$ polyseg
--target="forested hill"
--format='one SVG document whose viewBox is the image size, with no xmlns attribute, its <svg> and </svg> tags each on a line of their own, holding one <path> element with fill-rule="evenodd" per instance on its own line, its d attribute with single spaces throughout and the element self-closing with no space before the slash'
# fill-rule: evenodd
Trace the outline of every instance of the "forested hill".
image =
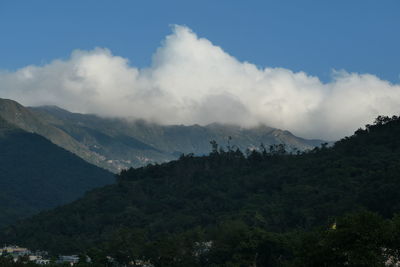
<svg viewBox="0 0 400 267">
<path fill-rule="evenodd" d="M 57 146 L 41 136 L 27 132 L 0 118 L 0 226 L 13 223 L 19 219 L 28 217 L 42 210 L 52 208 L 75 200 L 83 195 L 85 191 L 114 182 L 113 174 L 88 163 L 69 152 Z"/>
<path fill-rule="evenodd" d="M 295 155 L 287 154 L 280 145 L 245 155 L 231 147 L 221 150 L 214 142 L 212 152 L 209 156 L 197 157 L 190 155 L 182 156 L 179 160 L 163 164 L 124 171 L 119 175 L 117 184 L 98 189 L 88 193 L 83 198 L 68 205 L 38 215 L 21 223 L 3 230 L 0 240 L 4 242 L 14 242 L 28 247 L 45 249 L 55 252 L 78 252 L 117 238 L 120 231 L 135 231 L 143 234 L 146 239 L 138 239 L 131 244 L 144 248 L 144 240 L 154 240 L 166 233 L 181 233 L 200 228 L 204 232 L 224 223 L 234 222 L 272 232 L 284 232 L 296 229 L 310 229 L 348 212 L 366 209 L 388 217 L 400 211 L 400 137 L 400 119 L 396 117 L 391 118 L 379 117 L 375 123 L 338 142 L 332 147 L 321 147 L 306 153 Z M 109 248 L 105 245 L 99 246 L 103 248 Z"/>
</svg>

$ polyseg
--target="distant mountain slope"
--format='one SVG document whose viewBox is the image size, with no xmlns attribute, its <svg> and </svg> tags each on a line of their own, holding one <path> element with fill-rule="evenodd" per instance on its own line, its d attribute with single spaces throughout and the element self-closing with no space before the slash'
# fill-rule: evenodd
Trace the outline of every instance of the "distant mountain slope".
<svg viewBox="0 0 400 267">
<path fill-rule="evenodd" d="M 114 182 L 114 178 L 111 173 L 88 163 L 71 153 L 55 145 L 40 135 L 29 133 L 8 122 L 1 117 L 0 119 L 0 226 L 13 223 L 19 219 L 25 218 L 42 210 L 49 209 L 72 201 L 80 197 L 88 190 Z"/>
<path fill-rule="evenodd" d="M 51 125 L 37 116 L 27 108 L 12 100 L 4 99 L 0 99 L 0 116 L 6 121 L 28 132 L 36 133 L 46 138 L 55 144 L 68 150 L 93 164 L 103 167 L 108 167 L 110 166 L 104 163 L 104 158 L 90 150 L 60 129 Z"/>
<path fill-rule="evenodd" d="M 221 152 L 216 149 L 209 156 L 195 157 L 189 155 L 168 163 L 123 171 L 118 178 L 118 183 L 92 191 L 79 200 L 54 210 L 43 213 L 15 226 L 6 228 L 0 235 L 0 239 L 9 242 L 17 242 L 28 247 L 46 249 L 54 252 L 75 253 L 94 246 L 106 249 L 102 242 L 118 238 L 118 234 L 127 230 L 141 233 L 157 244 L 160 237 L 167 233 L 181 233 L 192 230 L 206 231 L 225 222 L 239 222 L 250 227 L 258 227 L 268 231 L 281 232 L 302 229 L 306 229 L 323 224 L 329 219 L 347 212 L 362 209 L 367 209 L 388 217 L 400 212 L 400 160 L 400 118 L 379 118 L 374 125 L 367 126 L 366 130 L 357 130 L 355 135 L 339 141 L 332 147 L 322 147 L 300 155 L 289 155 L 280 150 L 266 151 L 262 153 L 254 152 L 246 158 L 241 152 L 236 150 Z M 118 246 L 105 253 L 120 253 Z"/>
<path fill-rule="evenodd" d="M 104 161 L 115 171 L 132 166 L 137 167 L 153 162 L 165 162 L 176 158 L 183 153 L 193 153 L 197 155 L 204 155 L 210 152 L 210 141 L 214 140 L 223 145 L 227 145 L 228 137 L 232 138 L 231 143 L 244 151 L 248 148 L 258 147 L 262 143 L 268 146 L 274 144 L 285 143 L 290 149 L 307 150 L 319 145 L 324 141 L 318 140 L 308 140 L 297 137 L 288 132 L 265 126 L 249 129 L 229 125 L 213 124 L 205 126 L 194 125 L 190 126 L 177 125 L 163 126 L 142 121 L 131 121 L 123 119 L 113 119 L 101 118 L 97 116 L 72 113 L 54 106 L 29 108 L 38 118 L 68 134 L 83 146 L 95 153 L 104 157 Z"/>
<path fill-rule="evenodd" d="M 26 131 L 38 134 L 89 162 L 117 173 L 124 168 L 144 166 L 149 163 L 160 163 L 176 159 L 183 153 L 193 153 L 197 155 L 204 155 L 210 152 L 210 141 L 214 140 L 223 145 L 228 145 L 228 137 L 232 138 L 231 143 L 244 151 L 249 148 L 257 147 L 262 143 L 267 146 L 274 144 L 285 143 L 289 149 L 307 150 L 322 144 L 323 140 L 309 140 L 296 137 L 289 132 L 265 126 L 248 129 L 230 125 L 212 124 L 205 126 L 194 125 L 190 126 L 179 125 L 165 126 L 139 121 L 131 121 L 124 119 L 101 118 L 95 115 L 72 113 L 54 106 L 47 106 L 26 108 L 14 101 L 0 98 L 0 117 Z"/>
</svg>

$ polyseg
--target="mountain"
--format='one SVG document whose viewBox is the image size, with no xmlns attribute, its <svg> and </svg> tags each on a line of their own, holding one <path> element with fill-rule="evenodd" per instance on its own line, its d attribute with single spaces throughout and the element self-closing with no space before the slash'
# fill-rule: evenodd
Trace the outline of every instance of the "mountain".
<svg viewBox="0 0 400 267">
<path fill-rule="evenodd" d="M 59 128 L 53 126 L 40 118 L 27 108 L 12 100 L 0 98 L 0 116 L 6 121 L 28 132 L 38 134 L 46 138 L 55 144 L 75 154 L 93 164 L 103 167 L 109 167 L 105 164 L 102 165 L 104 159 L 77 141 Z"/>
<path fill-rule="evenodd" d="M 163 252 L 168 254 L 171 261 L 186 248 L 201 245 L 200 240 L 215 240 L 219 233 L 230 232 L 220 241 L 225 249 L 236 244 L 253 244 L 261 235 L 256 232 L 252 237 L 241 234 L 241 228 L 268 230 L 270 239 L 279 233 L 297 232 L 302 229 L 312 229 L 348 212 L 366 209 L 388 218 L 400 211 L 400 160 L 400 118 L 378 117 L 374 125 L 367 125 L 366 130 L 358 129 L 353 136 L 344 138 L 330 147 L 325 146 L 297 155 L 287 153 L 278 146 L 269 150 L 253 151 L 246 157 L 238 150 L 219 150 L 216 146 L 209 156 L 185 155 L 175 161 L 123 171 L 119 174 L 116 184 L 93 190 L 77 201 L 54 210 L 45 212 L 2 230 L 0 240 L 19 244 L 33 248 L 45 249 L 57 253 L 77 253 L 96 247 L 115 257 L 130 255 L 140 258 L 145 255 L 157 262 Z M 189 243 L 179 243 L 174 234 L 192 236 Z M 269 242 L 256 253 L 265 253 L 275 248 Z M 155 266 L 182 266 L 159 264 Z M 152 249 L 144 251 L 148 244 Z M 202 234 L 206 239 L 198 239 Z M 228 229 L 240 229 L 232 232 Z"/>
<path fill-rule="evenodd" d="M 204 126 L 194 125 L 190 126 L 178 125 L 164 126 L 146 122 L 114 118 L 102 118 L 95 115 L 88 115 L 76 113 L 72 113 L 54 106 L 30 107 L 29 111 L 42 121 L 68 135 L 75 141 L 85 148 L 97 156 L 99 156 L 104 160 L 99 165 L 107 168 L 116 172 L 126 168 L 143 166 L 149 163 L 160 163 L 176 159 L 182 154 L 194 153 L 196 155 L 204 155 L 210 153 L 210 141 L 214 140 L 222 145 L 233 145 L 243 150 L 257 148 L 262 143 L 266 146 L 283 143 L 291 150 L 304 150 L 311 149 L 322 144 L 323 140 L 308 140 L 297 137 L 289 132 L 265 126 L 261 126 L 249 129 L 231 125 L 213 124 Z M 72 151 L 80 156 L 80 152 Z M 69 149 L 68 145 L 63 148 Z"/>
<path fill-rule="evenodd" d="M 7 121 L 28 132 L 36 133 L 48 139 L 55 144 L 75 154 L 88 162 L 115 172 L 131 167 L 138 167 L 153 163 L 161 163 L 176 159 L 183 153 L 193 153 L 197 155 L 204 155 L 210 153 L 210 141 L 214 140 L 222 145 L 234 145 L 242 150 L 258 148 L 260 144 L 269 145 L 284 143 L 289 150 L 298 150 L 302 151 L 313 148 L 325 142 L 321 140 L 309 140 L 297 137 L 289 132 L 265 126 L 261 126 L 249 129 L 232 125 L 212 124 L 204 126 L 196 125 L 189 126 L 179 125 L 164 126 L 143 121 L 115 118 L 103 118 L 96 115 L 73 113 L 54 106 L 31 107 L 27 108 L 12 100 L 0 99 L 0 116 Z"/>
<path fill-rule="evenodd" d="M 52 143 L 38 134 L 30 133 L 7 121 L 0 116 L 0 226 L 11 224 L 22 218 L 28 217 L 40 211 L 52 208 L 72 201 L 80 197 L 88 190 L 114 182 L 113 174 L 88 163 L 70 152 Z M 37 121 L 17 105 L 11 102 L 11 106 L 16 115 L 18 125 L 24 125 L 24 128 L 33 127 L 27 125 L 41 125 Z M 0 113 L 4 114 L 4 104 Z M 47 129 L 34 129 L 40 131 Z"/>
</svg>

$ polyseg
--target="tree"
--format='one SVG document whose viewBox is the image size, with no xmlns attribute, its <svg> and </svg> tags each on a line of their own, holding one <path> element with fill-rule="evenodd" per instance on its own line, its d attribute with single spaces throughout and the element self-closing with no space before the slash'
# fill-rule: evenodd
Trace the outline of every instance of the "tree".
<svg viewBox="0 0 400 267">
<path fill-rule="evenodd" d="M 297 252 L 296 266 L 318 267 L 351 266 L 355 267 L 368 266 L 375 267 L 384 266 L 389 258 L 387 247 L 389 243 L 391 227 L 389 222 L 385 220 L 377 214 L 366 211 L 345 216 L 338 219 L 334 227 L 330 227 L 327 229 L 317 230 L 313 232 L 304 234 Z"/>
</svg>

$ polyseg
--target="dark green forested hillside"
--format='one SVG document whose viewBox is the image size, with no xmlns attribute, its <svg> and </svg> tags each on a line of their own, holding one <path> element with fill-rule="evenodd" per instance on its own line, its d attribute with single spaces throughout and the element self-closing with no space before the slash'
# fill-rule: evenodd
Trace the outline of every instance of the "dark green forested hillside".
<svg viewBox="0 0 400 267">
<path fill-rule="evenodd" d="M 0 241 L 15 242 L 25 246 L 66 253 L 88 251 L 112 255 L 124 261 L 134 258 L 151 259 L 156 266 L 180 266 L 176 260 L 208 250 L 206 241 L 212 240 L 214 249 L 207 260 L 215 259 L 215 265 L 209 263 L 200 266 L 249 266 L 255 261 L 262 261 L 261 266 L 278 266 L 265 264 L 294 253 L 292 249 L 285 248 L 286 240 L 312 240 L 307 244 L 318 244 L 318 238 L 312 235 L 303 238 L 301 234 L 292 234 L 301 231 L 308 231 L 322 225 L 328 225 L 347 213 L 368 210 L 377 214 L 357 215 L 351 219 L 339 219 L 338 226 L 342 222 L 353 230 L 368 226 L 374 228 L 373 223 L 391 217 L 400 210 L 400 119 L 396 117 L 391 118 L 379 117 L 375 123 L 338 142 L 332 147 L 323 146 L 306 153 L 294 155 L 286 153 L 281 145 L 244 154 L 232 147 L 220 149 L 215 142 L 210 156 L 196 157 L 189 155 L 183 156 L 177 161 L 124 171 L 118 177 L 117 184 L 104 187 L 87 193 L 85 197 L 68 205 L 43 213 L 23 222 L 2 230 Z M 310 252 L 319 249 L 311 249 L 301 254 L 308 259 Z M 249 264 L 229 265 L 229 261 L 244 262 Z M 308 266 L 340 266 L 344 265 L 321 265 L 312 263 Z M 382 245 L 375 244 L 380 250 Z M 355 221 L 357 226 L 351 228 Z M 232 258 L 237 253 L 237 259 Z"/>
<path fill-rule="evenodd" d="M 0 226 L 12 223 L 19 219 L 27 217 L 42 210 L 52 208 L 72 201 L 82 196 L 84 192 L 95 187 L 102 186 L 106 184 L 112 183 L 114 179 L 113 174 L 88 163 L 69 152 L 55 145 L 46 139 L 36 134 L 29 133 L 22 130 L 0 118 Z"/>
</svg>

